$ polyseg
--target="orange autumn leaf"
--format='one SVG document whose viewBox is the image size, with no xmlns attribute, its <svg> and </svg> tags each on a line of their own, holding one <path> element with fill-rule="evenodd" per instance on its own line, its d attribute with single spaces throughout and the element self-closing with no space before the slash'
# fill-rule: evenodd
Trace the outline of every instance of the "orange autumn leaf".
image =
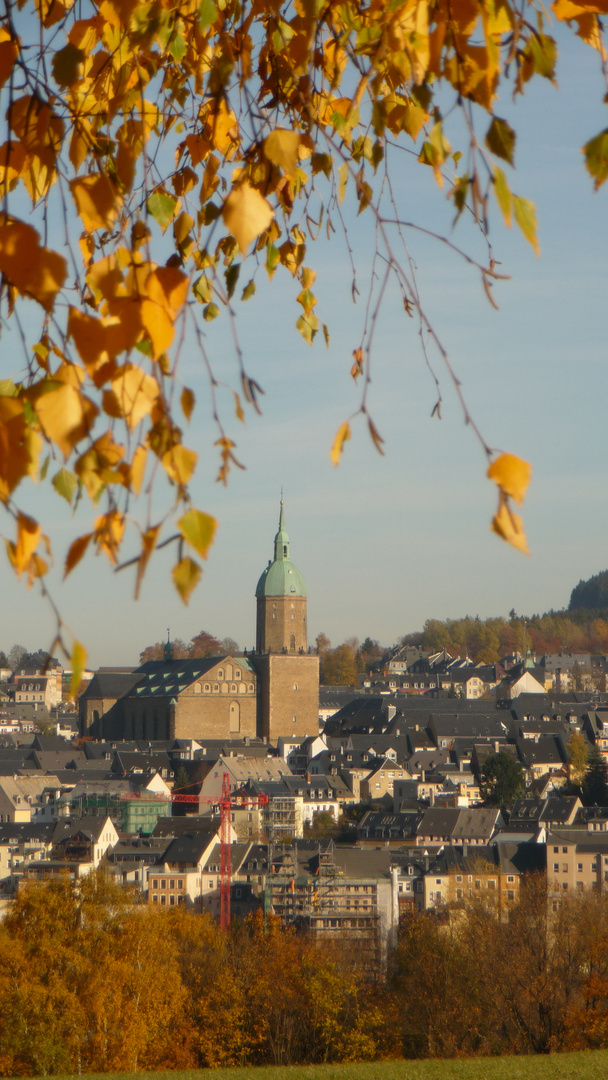
<svg viewBox="0 0 608 1080">
<path fill-rule="evenodd" d="M 121 200 L 117 190 L 107 176 L 100 174 L 75 179 L 70 182 L 70 187 L 77 211 L 80 216 L 87 231 L 94 231 L 101 228 L 108 230 L 112 228 L 120 212 Z"/>
<path fill-rule="evenodd" d="M 501 501 L 497 512 L 492 519 L 491 526 L 492 530 L 504 540 L 519 550 L 526 554 L 530 554 L 527 544 L 527 541 L 521 517 L 515 513 L 510 509 L 505 501 Z"/>
<path fill-rule="evenodd" d="M 87 551 L 89 544 L 93 536 L 92 532 L 76 539 L 71 545 L 68 551 L 65 562 L 64 571 L 64 579 L 81 560 Z"/>
<path fill-rule="evenodd" d="M 27 568 L 34 554 L 42 536 L 42 530 L 39 523 L 27 515 L 19 513 L 17 519 L 17 540 L 14 546 L 12 559 L 18 576 Z"/>
<path fill-rule="evenodd" d="M 37 393 L 33 403 L 36 414 L 46 438 L 57 445 L 66 460 L 77 443 L 91 433 L 95 419 L 99 412 L 97 406 L 74 387 L 64 383 L 46 392 Z"/>
<path fill-rule="evenodd" d="M 94 539 L 97 545 L 98 555 L 101 551 L 106 554 L 112 564 L 116 564 L 125 529 L 125 516 L 118 511 L 113 510 L 97 518 L 95 524 Z"/>
<path fill-rule="evenodd" d="M 242 254 L 246 254 L 249 244 L 267 229 L 274 217 L 274 213 L 268 202 L 257 190 L 245 182 L 234 187 L 224 204 L 221 212 L 226 226 L 235 238 Z"/>
<path fill-rule="evenodd" d="M 158 525 L 149 528 L 141 535 L 141 553 L 137 562 L 137 573 L 135 591 L 135 599 L 138 599 L 143 578 L 145 571 L 156 546 L 160 532 L 162 526 Z"/>
<path fill-rule="evenodd" d="M 491 463 L 487 471 L 487 476 L 496 483 L 503 492 L 514 499 L 519 505 L 523 504 L 525 494 L 530 483 L 532 468 L 529 463 L 517 456 L 509 453 L 503 453 Z"/>
<path fill-rule="evenodd" d="M 150 413 L 159 396 L 159 387 L 157 382 L 138 367 L 127 363 L 112 381 L 112 389 L 128 427 L 132 430 Z"/>
<path fill-rule="evenodd" d="M 152 355 L 155 360 L 168 350 L 172 343 L 174 335 L 174 328 L 171 318 L 167 312 L 166 308 L 151 300 L 145 298 L 141 303 L 141 317 L 142 323 L 149 336 L 152 347 Z"/>
<path fill-rule="evenodd" d="M 21 295 L 32 297 L 48 311 L 52 310 L 58 291 L 62 288 L 67 272 L 66 260 L 56 252 L 40 246 L 38 234 L 34 228 L 20 221 L 3 218 L 0 224 L 0 271 Z"/>
</svg>

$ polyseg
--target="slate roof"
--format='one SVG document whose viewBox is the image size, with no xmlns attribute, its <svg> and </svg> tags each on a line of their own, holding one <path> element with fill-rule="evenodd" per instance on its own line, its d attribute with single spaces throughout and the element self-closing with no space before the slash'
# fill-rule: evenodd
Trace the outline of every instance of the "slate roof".
<svg viewBox="0 0 608 1080">
<path fill-rule="evenodd" d="M 53 833 L 55 829 L 55 823 L 40 823 L 34 821 L 30 822 L 14 823 L 4 822 L 0 823 L 0 844 L 12 843 L 41 842 L 49 844 L 52 842 Z"/>
<path fill-rule="evenodd" d="M 210 834 L 200 830 L 185 833 L 175 838 L 170 842 L 162 856 L 158 858 L 156 865 L 175 863 L 185 864 L 194 867 L 198 865 L 210 841 Z M 219 831 L 219 821 L 217 821 L 215 831 Z"/>
<path fill-rule="evenodd" d="M 135 674 L 139 675 L 139 680 L 128 695 L 134 697 L 176 697 L 185 689 L 227 658 L 227 654 L 220 656 L 195 659 L 164 661 L 149 661 L 140 667 Z M 238 658 L 238 665 L 254 677 L 255 671 L 250 660 L 244 656 Z"/>
<path fill-rule="evenodd" d="M 138 671 L 134 672 L 98 671 L 94 675 L 79 700 L 84 701 L 91 699 L 118 699 L 126 695 L 141 679 L 141 675 Z"/>
<path fill-rule="evenodd" d="M 82 833 L 92 840 L 97 841 L 106 826 L 109 815 L 85 815 L 81 817 L 61 818 L 55 824 L 52 839 L 53 844 L 56 845 L 77 834 Z"/>
<path fill-rule="evenodd" d="M 203 815 L 193 814 L 171 817 L 159 817 L 151 835 L 155 837 L 173 838 L 186 833 L 199 832 L 208 837 L 218 831 L 219 817 L 208 814 Z"/>
</svg>

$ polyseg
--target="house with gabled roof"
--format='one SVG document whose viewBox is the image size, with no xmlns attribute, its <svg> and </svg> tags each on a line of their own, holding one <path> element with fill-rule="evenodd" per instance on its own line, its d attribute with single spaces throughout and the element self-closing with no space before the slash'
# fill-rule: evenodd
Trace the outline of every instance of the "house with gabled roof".
<svg viewBox="0 0 608 1080">
<path fill-rule="evenodd" d="M 0 822 L 29 822 L 37 818 L 41 820 L 51 820 L 55 815 L 49 811 L 54 806 L 61 792 L 61 784 L 56 775 L 35 774 L 31 776 L 0 776 Z"/>
<path fill-rule="evenodd" d="M 465 842 L 470 846 L 485 846 L 503 824 L 502 812 L 496 808 L 474 807 L 468 808 L 432 807 L 424 812 L 416 830 L 416 845 L 427 847 L 439 847 L 446 844 L 453 845 Z"/>
<path fill-rule="evenodd" d="M 171 907 L 183 904 L 202 911 L 204 892 L 216 887 L 217 883 L 209 884 L 209 875 L 204 873 L 209 855 L 218 845 L 219 819 L 215 827 L 208 830 L 194 830 L 182 833 L 170 841 L 164 852 L 148 871 L 148 904 L 161 907 Z M 231 825 L 230 830 L 231 852 L 237 837 Z M 217 877 L 221 869 L 218 863 Z"/>
</svg>

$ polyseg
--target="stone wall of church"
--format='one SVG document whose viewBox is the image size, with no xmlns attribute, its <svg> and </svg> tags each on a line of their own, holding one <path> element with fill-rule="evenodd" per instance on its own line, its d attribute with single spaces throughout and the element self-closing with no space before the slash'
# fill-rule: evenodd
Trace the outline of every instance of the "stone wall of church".
<svg viewBox="0 0 608 1080">
<path fill-rule="evenodd" d="M 307 651 L 307 598 L 299 596 L 258 597 L 257 607 L 256 650 L 260 653 L 280 653 L 285 649 L 290 652 Z"/>
<path fill-rule="evenodd" d="M 256 692 L 241 696 L 229 694 L 209 698 L 181 695 L 175 708 L 174 727 L 170 737 L 200 739 L 209 738 L 232 739 L 246 736 L 255 737 L 257 728 L 257 715 Z"/>
<path fill-rule="evenodd" d="M 308 735 L 317 734 L 319 729 L 319 658 L 315 655 L 293 655 L 277 653 L 256 658 L 259 674 L 260 687 L 257 737 L 266 738 L 274 745 L 279 736 Z"/>
</svg>

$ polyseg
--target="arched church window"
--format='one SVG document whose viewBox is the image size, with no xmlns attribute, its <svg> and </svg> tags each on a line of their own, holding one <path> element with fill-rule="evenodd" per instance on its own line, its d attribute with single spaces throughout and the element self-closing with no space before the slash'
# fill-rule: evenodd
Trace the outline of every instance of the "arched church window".
<svg viewBox="0 0 608 1080">
<path fill-rule="evenodd" d="M 295 651 L 295 635 L 292 634 L 290 637 L 290 650 Z"/>
<path fill-rule="evenodd" d="M 222 680 L 224 676 L 223 669 L 219 669 L 217 675 L 218 680 Z"/>
<path fill-rule="evenodd" d="M 236 668 L 235 671 L 234 676 L 237 680 L 241 678 L 241 673 L 240 669 Z"/>
<path fill-rule="evenodd" d="M 194 693 L 199 695 L 202 691 L 201 684 L 198 682 L 194 684 Z"/>
<path fill-rule="evenodd" d="M 225 677 L 227 681 L 231 681 L 233 676 L 232 675 L 232 666 L 231 664 L 227 664 L 225 670 Z"/>
<path fill-rule="evenodd" d="M 254 691 L 254 684 L 250 683 L 248 686 L 249 693 Z"/>
<path fill-rule="evenodd" d="M 203 688 L 204 690 L 204 692 L 209 692 L 210 688 L 210 684 L 206 683 L 205 683 Z"/>
<path fill-rule="evenodd" d="M 229 719 L 229 727 L 230 733 L 238 733 L 240 730 L 240 705 L 236 702 L 230 702 Z"/>
</svg>

